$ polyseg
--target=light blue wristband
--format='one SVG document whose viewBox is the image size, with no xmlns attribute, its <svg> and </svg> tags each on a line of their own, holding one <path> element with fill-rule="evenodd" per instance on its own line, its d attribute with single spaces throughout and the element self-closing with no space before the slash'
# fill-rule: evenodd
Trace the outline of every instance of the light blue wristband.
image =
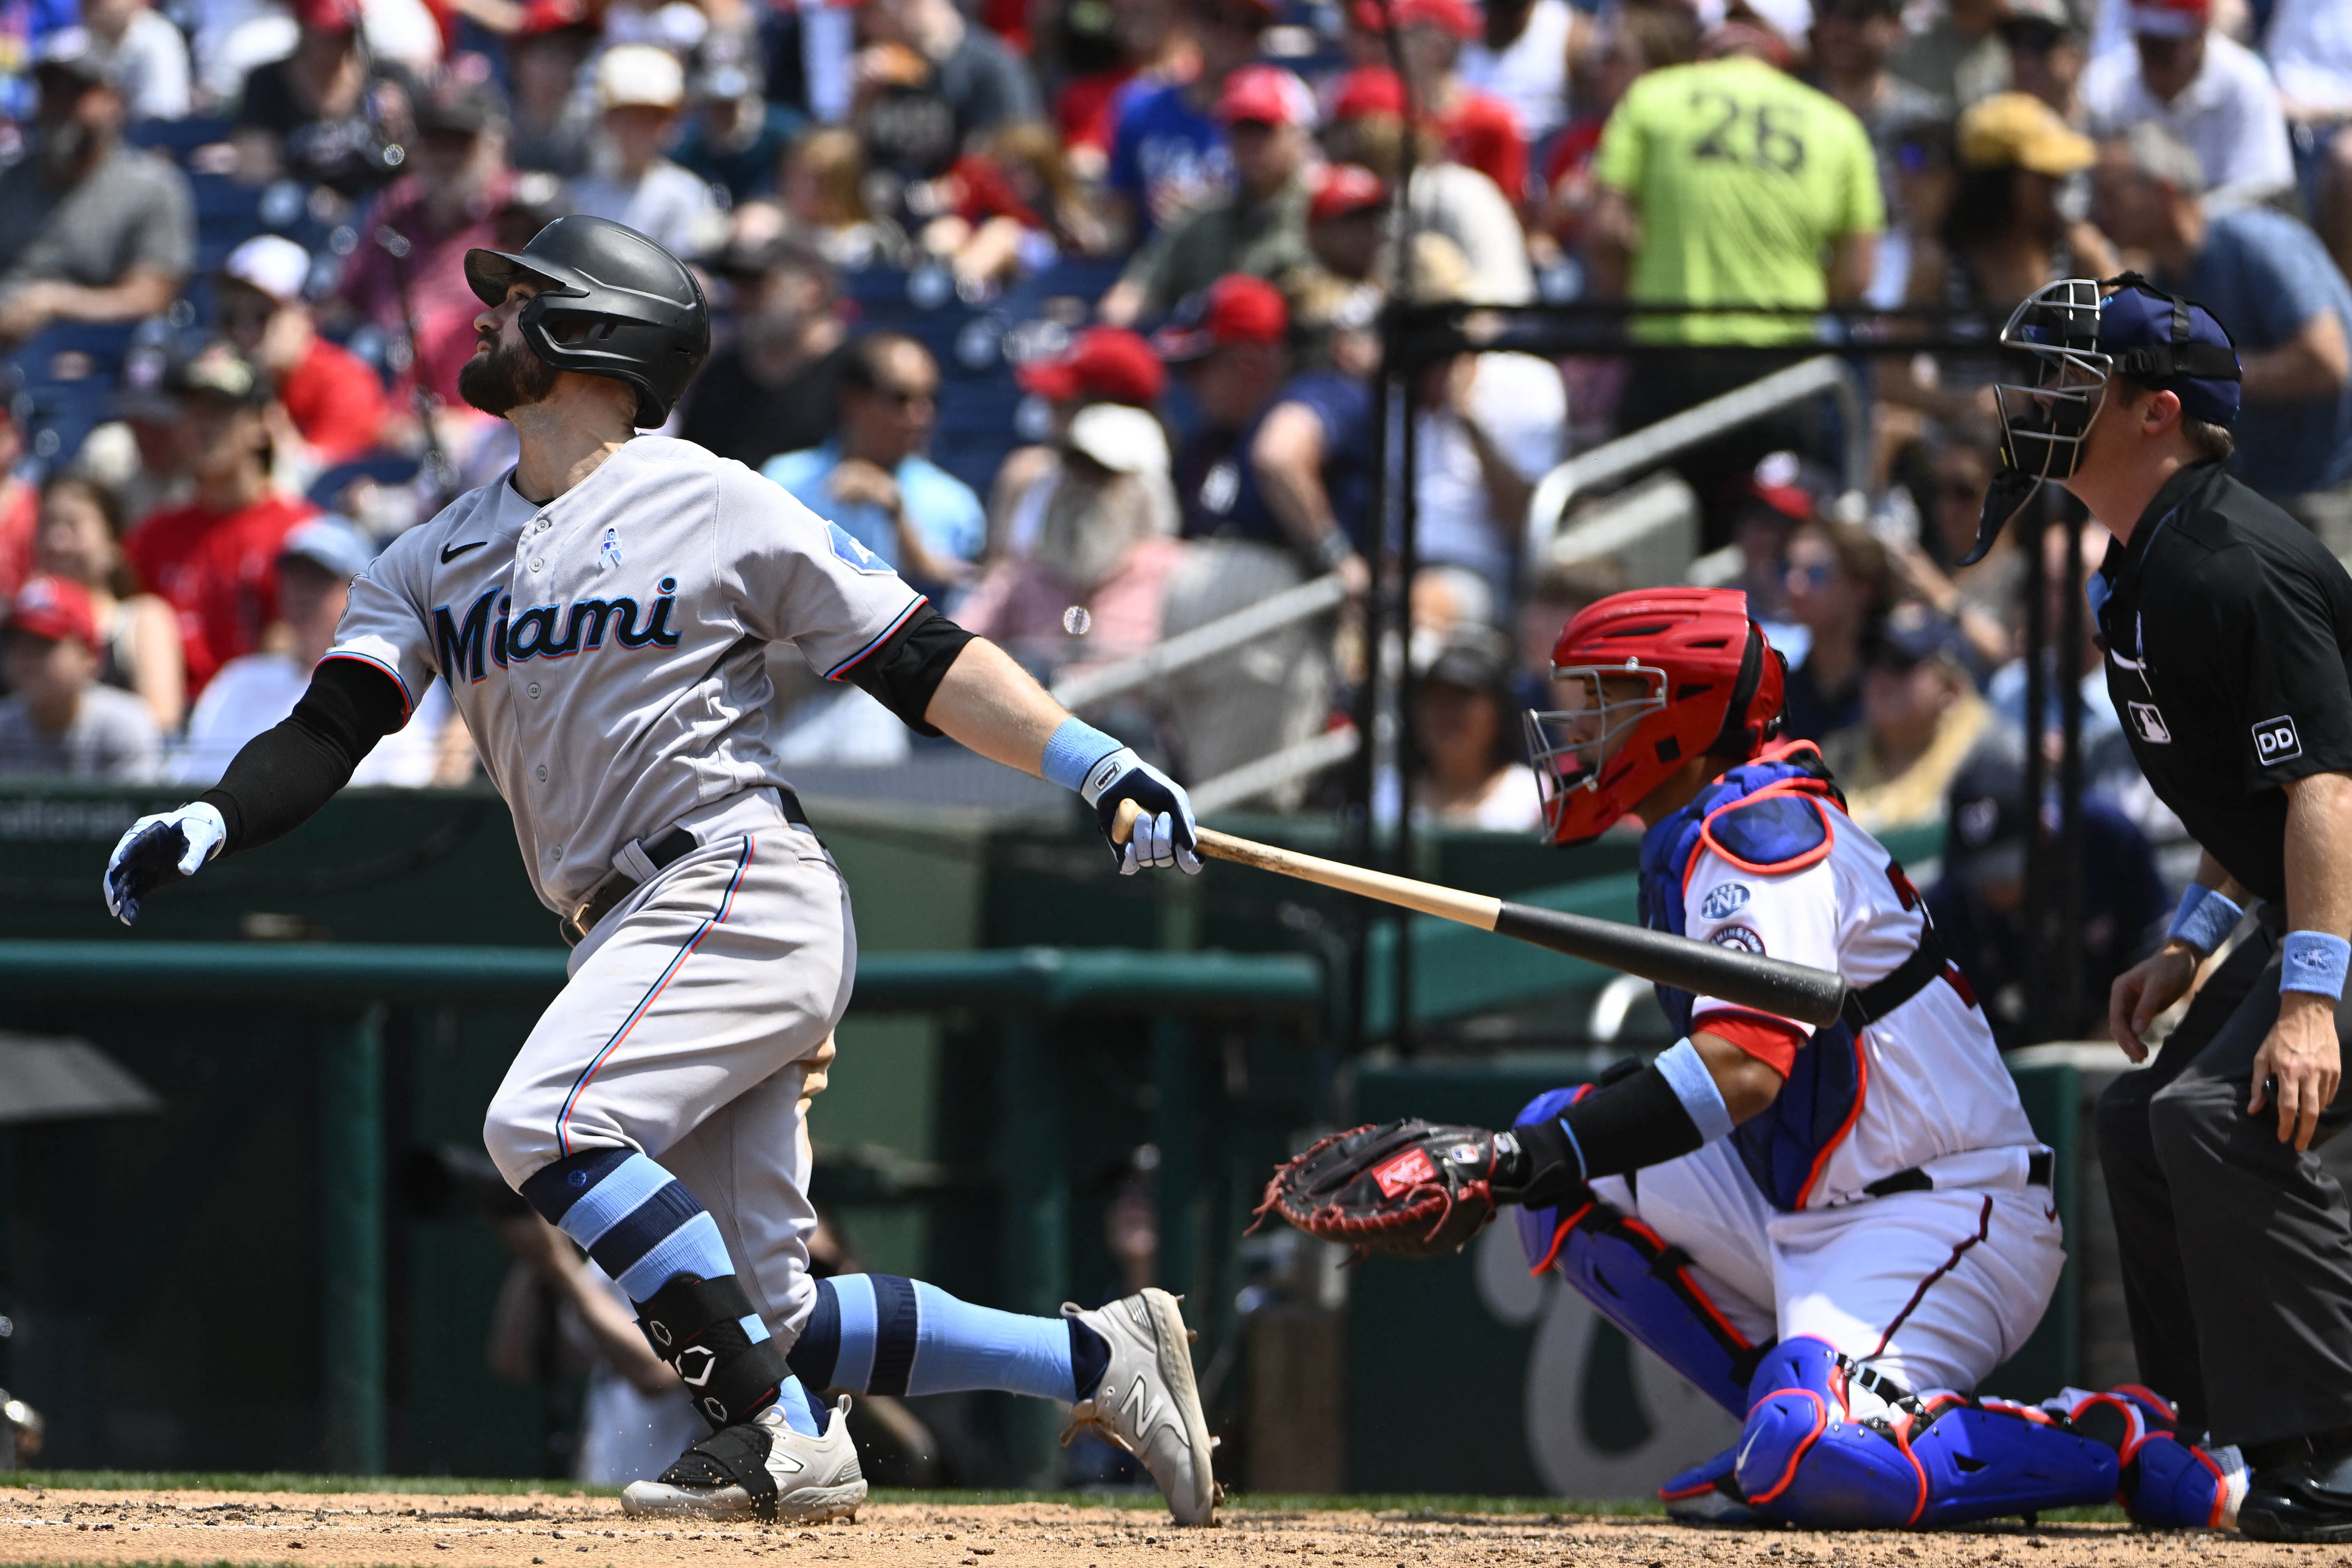
<svg viewBox="0 0 2352 1568">
<path fill-rule="evenodd" d="M 1124 743 L 1075 717 L 1066 719 L 1045 743 L 1040 771 L 1045 779 L 1075 792 L 1080 789 L 1091 766 L 1104 757 L 1121 749 Z"/>
<path fill-rule="evenodd" d="M 2201 954 L 2210 954 L 2236 926 L 2244 912 L 2241 907 L 2215 889 L 2192 882 L 2183 896 L 2170 924 L 2168 937 L 2186 942 Z"/>
<path fill-rule="evenodd" d="M 2348 968 L 2352 970 L 2352 942 L 2332 934 L 2297 929 L 2285 934 L 2280 991 L 2315 993 L 2334 999 L 2341 999 Z"/>
<path fill-rule="evenodd" d="M 1655 1064 L 1705 1141 L 1709 1143 L 1729 1133 L 1735 1126 L 1717 1084 L 1692 1042 L 1686 1036 L 1657 1058 Z"/>
</svg>

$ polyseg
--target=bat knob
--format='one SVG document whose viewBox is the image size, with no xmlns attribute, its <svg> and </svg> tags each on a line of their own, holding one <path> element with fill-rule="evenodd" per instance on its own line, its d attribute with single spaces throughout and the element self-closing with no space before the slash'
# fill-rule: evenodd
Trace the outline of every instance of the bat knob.
<svg viewBox="0 0 2352 1568">
<path fill-rule="evenodd" d="M 1126 845 L 1132 838 L 1135 824 L 1142 814 L 1142 807 L 1131 798 L 1120 801 L 1116 808 L 1110 833 L 1111 841 L 1117 845 Z"/>
</svg>

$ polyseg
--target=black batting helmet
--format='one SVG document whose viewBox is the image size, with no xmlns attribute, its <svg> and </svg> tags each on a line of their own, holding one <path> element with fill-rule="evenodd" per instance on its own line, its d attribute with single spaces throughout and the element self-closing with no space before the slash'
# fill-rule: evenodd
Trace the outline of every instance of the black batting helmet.
<svg viewBox="0 0 2352 1568">
<path fill-rule="evenodd" d="M 577 214 L 557 219 L 541 230 L 519 254 L 472 248 L 464 260 L 467 279 L 476 295 L 493 307 L 504 301 L 511 282 L 529 277 L 543 285 L 519 318 L 521 335 L 540 358 L 559 369 L 618 379 L 631 384 L 639 395 L 635 422 L 646 428 L 661 425 L 710 351 L 709 312 L 703 291 L 690 269 L 656 242 L 615 222 Z M 587 330 L 566 342 L 554 334 L 559 325 L 585 322 Z"/>
</svg>

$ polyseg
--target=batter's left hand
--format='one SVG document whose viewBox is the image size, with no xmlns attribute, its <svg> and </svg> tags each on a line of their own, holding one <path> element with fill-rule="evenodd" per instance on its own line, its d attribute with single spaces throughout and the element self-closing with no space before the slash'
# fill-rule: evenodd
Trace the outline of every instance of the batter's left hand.
<svg viewBox="0 0 2352 1568">
<path fill-rule="evenodd" d="M 1120 858 L 1120 874 L 1130 875 L 1146 867 L 1178 866 L 1188 874 L 1197 873 L 1202 866 L 1195 850 L 1195 824 L 1191 802 L 1182 786 L 1140 759 L 1130 748 L 1123 747 L 1095 763 L 1078 793 L 1097 808 L 1100 827 Z M 1140 812 L 1124 846 L 1114 832 L 1121 802 L 1134 800 Z"/>
<path fill-rule="evenodd" d="M 2291 1142 L 2299 1152 L 2309 1148 L 2320 1113 L 2333 1101 L 2340 1083 L 2340 1059 L 2333 999 L 2313 992 L 2283 992 L 2279 1017 L 2257 1054 L 2252 1068 L 2252 1091 L 2248 1109 L 2249 1115 L 2261 1111 L 2275 1080 L 2279 1142 Z"/>
</svg>

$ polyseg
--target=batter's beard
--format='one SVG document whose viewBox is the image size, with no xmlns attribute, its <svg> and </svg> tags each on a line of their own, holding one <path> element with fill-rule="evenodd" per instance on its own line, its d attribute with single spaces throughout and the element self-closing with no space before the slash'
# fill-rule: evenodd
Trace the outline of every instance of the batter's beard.
<svg viewBox="0 0 2352 1568">
<path fill-rule="evenodd" d="M 513 347 L 496 342 L 488 353 L 477 353 L 462 365 L 457 382 L 460 395 L 467 404 L 487 414 L 503 417 L 518 407 L 541 401 L 552 393 L 559 372 L 527 347 Z"/>
</svg>

